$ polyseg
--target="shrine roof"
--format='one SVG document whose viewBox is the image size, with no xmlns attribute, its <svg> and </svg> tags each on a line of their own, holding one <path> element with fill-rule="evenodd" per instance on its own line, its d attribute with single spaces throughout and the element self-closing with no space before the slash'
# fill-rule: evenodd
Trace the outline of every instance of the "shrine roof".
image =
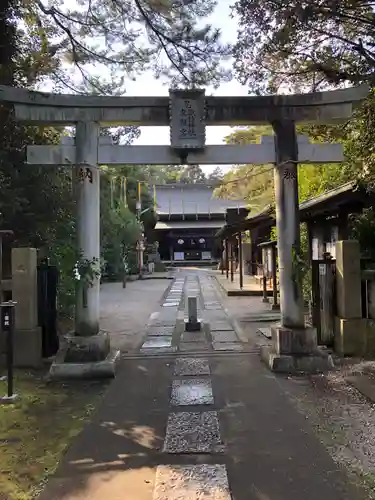
<svg viewBox="0 0 375 500">
<path fill-rule="evenodd" d="M 215 185 L 202 183 L 190 184 L 181 184 L 176 184 L 156 185 L 156 198 L 157 212 L 159 215 L 208 214 L 225 214 L 228 208 L 241 208 L 246 207 L 246 203 L 242 200 L 219 199 L 214 196 Z"/>
<path fill-rule="evenodd" d="M 366 191 L 358 185 L 356 181 L 350 181 L 326 192 L 300 203 L 299 208 L 301 222 L 316 222 L 325 218 L 333 218 L 338 216 L 341 212 L 352 213 L 358 213 L 365 207 L 371 205 L 374 200 L 374 195 Z M 250 230 L 263 225 L 275 226 L 275 213 L 273 207 L 267 206 L 262 211 L 250 216 L 243 221 L 237 224 L 223 226 L 216 235 L 223 238 L 232 236 L 242 231 Z"/>
</svg>

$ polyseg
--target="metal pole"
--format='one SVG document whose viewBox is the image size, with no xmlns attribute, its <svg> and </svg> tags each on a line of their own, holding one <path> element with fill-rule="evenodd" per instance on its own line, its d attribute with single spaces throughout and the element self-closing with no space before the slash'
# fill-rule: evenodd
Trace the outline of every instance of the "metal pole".
<svg viewBox="0 0 375 500">
<path fill-rule="evenodd" d="M 7 353 L 6 357 L 7 361 L 7 395 L 1 398 L 0 399 L 0 403 L 12 403 L 17 399 L 17 395 L 13 391 L 14 386 L 13 379 L 14 338 L 15 314 L 14 315 L 16 302 L 14 301 L 0 303 L 1 313 L 1 323 L 2 331 L 6 333 L 7 337 L 6 345 L 7 349 Z"/>
<path fill-rule="evenodd" d="M 240 288 L 242 291 L 243 287 L 243 257 L 242 238 L 242 234 L 241 231 L 238 235 L 239 253 L 239 264 L 240 284 Z"/>
</svg>

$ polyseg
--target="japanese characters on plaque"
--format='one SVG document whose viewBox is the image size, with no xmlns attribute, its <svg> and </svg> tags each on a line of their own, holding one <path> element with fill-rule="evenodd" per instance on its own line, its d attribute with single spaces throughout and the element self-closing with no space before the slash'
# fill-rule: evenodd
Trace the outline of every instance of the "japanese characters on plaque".
<svg viewBox="0 0 375 500">
<path fill-rule="evenodd" d="M 205 97 L 204 90 L 177 90 L 175 91 L 170 91 L 170 127 L 171 147 L 175 149 L 203 149 L 205 145 Z"/>
</svg>

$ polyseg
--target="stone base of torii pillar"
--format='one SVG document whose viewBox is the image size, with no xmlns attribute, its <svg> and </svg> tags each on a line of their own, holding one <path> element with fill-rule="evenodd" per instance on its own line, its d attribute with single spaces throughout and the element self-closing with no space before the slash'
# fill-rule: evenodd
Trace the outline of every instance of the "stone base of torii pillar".
<svg viewBox="0 0 375 500">
<path fill-rule="evenodd" d="M 298 144 L 294 121 L 284 120 L 274 121 L 276 165 L 274 171 L 277 235 L 277 242 L 279 266 L 280 298 L 281 324 L 271 326 L 272 340 L 272 346 L 261 348 L 261 357 L 271 370 L 278 372 L 291 373 L 306 372 L 313 373 L 326 371 L 334 367 L 332 357 L 318 348 L 316 329 L 305 325 L 303 303 L 301 262 L 300 253 L 300 229 L 298 191 L 298 172 L 297 168 L 298 154 Z"/>
<path fill-rule="evenodd" d="M 332 356 L 319 349 L 317 345 L 317 334 L 315 328 L 306 326 L 299 329 L 295 328 L 287 328 L 279 325 L 271 326 L 272 340 L 272 346 L 261 346 L 261 358 L 272 371 L 291 374 L 304 372 L 307 373 L 318 373 L 328 371 L 334 367 Z"/>
</svg>

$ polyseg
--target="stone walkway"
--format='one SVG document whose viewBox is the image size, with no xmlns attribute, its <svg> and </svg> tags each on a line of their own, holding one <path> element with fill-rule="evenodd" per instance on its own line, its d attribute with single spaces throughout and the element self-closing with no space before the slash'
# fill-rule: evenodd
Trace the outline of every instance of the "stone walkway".
<svg viewBox="0 0 375 500">
<path fill-rule="evenodd" d="M 343 471 L 338 470 L 325 449 L 315 437 L 304 417 L 294 409 L 275 377 L 261 364 L 257 350 L 249 343 L 241 342 L 232 322 L 222 305 L 213 280 L 204 272 L 180 272 L 164 295 L 161 307 L 150 316 L 142 345 L 123 360 L 119 374 L 111 385 L 100 409 L 69 450 L 59 469 L 41 496 L 40 500 L 242 500 L 355 500 L 365 498 L 359 490 L 350 484 Z M 201 332 L 184 332 L 186 298 L 190 295 L 198 295 L 203 328 Z"/>
<path fill-rule="evenodd" d="M 205 273 L 198 274 L 180 273 L 182 275 L 177 277 L 166 294 L 160 311 L 151 315 L 146 331 L 147 336 L 141 348 L 141 353 L 145 355 L 163 354 L 173 352 L 195 353 L 193 352 L 243 351 L 243 347 L 228 316 L 224 311 L 213 280 Z M 201 332 L 184 332 L 187 318 L 187 296 L 197 296 L 199 305 L 198 314 L 202 322 Z"/>
</svg>

